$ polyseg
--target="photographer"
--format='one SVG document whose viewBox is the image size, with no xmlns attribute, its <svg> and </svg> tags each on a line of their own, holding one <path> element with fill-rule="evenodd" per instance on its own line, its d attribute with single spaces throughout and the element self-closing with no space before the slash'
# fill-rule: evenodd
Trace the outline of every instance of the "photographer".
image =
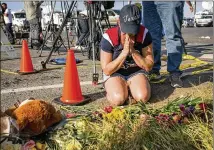
<svg viewBox="0 0 214 150">
<path fill-rule="evenodd" d="M 15 44 L 14 33 L 13 35 L 12 24 L 12 15 L 10 9 L 7 8 L 7 4 L 6 3 L 2 3 L 1 8 L 2 6 L 2 12 L 4 17 L 4 21 L 6 26 L 6 31 L 8 35 L 8 38 L 11 44 Z"/>
<path fill-rule="evenodd" d="M 107 94 L 107 98 L 110 103 L 115 106 L 124 104 L 128 97 L 128 87 L 133 97 L 137 101 L 147 102 L 150 98 L 151 92 L 149 81 L 147 77 L 149 72 L 153 67 L 154 61 L 152 50 L 152 40 L 149 32 L 144 26 L 140 25 L 141 17 L 140 9 L 135 5 L 125 5 L 121 10 L 119 18 L 119 26 L 108 29 L 105 34 L 104 33 L 100 44 L 101 46 L 101 54 L 100 56 L 101 66 L 104 73 L 104 78 L 105 82 L 104 84 Z"/>
<path fill-rule="evenodd" d="M 80 12 L 78 16 L 78 20 L 79 34 L 80 36 L 78 38 L 77 44 L 76 42 L 77 47 L 84 45 L 84 39 L 88 38 L 90 33 L 89 30 L 88 17 L 87 19 L 88 14 L 87 16 L 87 10 Z"/>
</svg>

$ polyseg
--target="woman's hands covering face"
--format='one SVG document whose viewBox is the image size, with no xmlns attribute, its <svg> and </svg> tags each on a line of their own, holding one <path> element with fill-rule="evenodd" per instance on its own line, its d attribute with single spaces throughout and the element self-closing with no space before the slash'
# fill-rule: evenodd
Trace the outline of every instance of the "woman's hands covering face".
<svg viewBox="0 0 214 150">
<path fill-rule="evenodd" d="M 126 35 L 124 46 L 124 51 L 129 52 L 127 53 L 131 54 L 135 51 L 134 46 L 135 41 L 134 40 L 134 36 L 129 36 L 131 35 L 127 34 Z"/>
</svg>

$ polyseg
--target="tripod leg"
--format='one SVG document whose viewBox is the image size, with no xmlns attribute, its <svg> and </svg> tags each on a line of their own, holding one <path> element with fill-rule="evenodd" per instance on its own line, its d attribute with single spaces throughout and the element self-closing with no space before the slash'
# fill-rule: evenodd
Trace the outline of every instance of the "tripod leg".
<svg viewBox="0 0 214 150">
<path fill-rule="evenodd" d="M 62 24 L 57 33 L 56 37 L 54 41 L 50 52 L 49 55 L 46 60 L 41 62 L 43 69 L 46 69 L 46 65 L 49 61 L 53 52 L 54 52 L 54 48 L 57 43 L 57 41 L 58 41 L 61 34 L 63 30 L 63 27 L 66 25 L 68 17 L 72 11 L 74 7 L 77 2 L 78 1 L 72 1 L 66 14 L 64 19 L 63 20 Z"/>
<path fill-rule="evenodd" d="M 67 36 L 68 48 L 70 49 L 69 36 L 68 36 L 67 25 L 65 26 L 65 29 L 66 29 L 66 36 Z M 62 4 L 63 2 L 61 2 L 61 8 L 62 8 L 63 18 L 64 18 L 64 11 L 63 11 L 63 5 Z M 65 7 L 65 2 L 64 2 L 64 7 Z M 67 11 L 65 10 L 65 11 Z M 66 8 L 65 8 L 66 9 Z"/>
<path fill-rule="evenodd" d="M 44 40 L 43 40 L 42 46 L 40 47 L 40 50 L 37 52 L 38 53 L 40 52 L 40 54 L 39 57 L 41 57 L 41 54 L 42 54 L 43 48 L 44 48 L 45 44 L 48 40 L 50 36 L 47 37 L 48 29 L 49 28 L 49 24 L 48 27 L 46 28 L 45 36 L 44 36 Z M 45 39 L 47 39 L 45 40 Z M 47 37 L 47 38 L 46 38 Z"/>
<path fill-rule="evenodd" d="M 89 31 L 89 36 L 88 49 L 87 47 L 88 51 L 87 49 L 88 53 L 88 59 L 90 59 L 91 44 L 92 38 L 92 31 L 91 18 L 90 4 L 88 2 L 87 4 L 87 11 L 88 17 Z"/>
<path fill-rule="evenodd" d="M 48 33 L 48 29 L 52 30 L 51 29 L 51 23 L 53 26 L 53 15 L 56 4 L 56 0 L 53 5 L 52 1 L 51 0 L 51 10 L 52 8 L 51 13 L 51 17 L 50 15 L 51 19 L 47 27 L 46 28 L 45 35 L 43 39 L 44 39 L 43 42 L 42 46 L 40 48 L 40 53 L 39 57 L 41 57 L 42 52 L 46 42 L 47 42 L 50 37 L 49 35 L 47 39 L 46 38 Z"/>
<path fill-rule="evenodd" d="M 184 51 L 184 52 L 187 56 L 187 52 L 185 47 L 185 43 L 183 38 L 182 36 L 181 43 L 182 44 Z"/>
<path fill-rule="evenodd" d="M 92 83 L 93 85 L 97 85 L 98 83 L 99 74 L 96 72 L 96 63 L 95 56 L 96 58 L 95 53 L 95 36 L 96 30 L 95 32 L 96 27 L 95 12 L 95 11 L 92 12 L 92 10 L 94 10 L 96 9 L 93 9 L 93 6 L 96 7 L 96 5 L 91 5 L 91 9 L 92 8 L 91 10 L 92 18 L 92 23 L 91 21 L 92 25 L 92 45 L 93 59 L 93 66 L 94 64 L 93 71 L 94 71 L 93 74 L 93 79 Z"/>
<path fill-rule="evenodd" d="M 62 43 L 56 48 L 55 53 L 57 50 L 58 54 L 59 55 L 60 55 L 60 51 L 58 50 L 63 44 Z"/>
<path fill-rule="evenodd" d="M 59 40 L 61 43 L 59 47 L 63 45 L 63 46 L 67 51 L 67 49 L 61 36 L 60 36 Z M 57 51 L 57 49 L 59 54 L 59 50 L 57 48 L 56 52 Z"/>
<path fill-rule="evenodd" d="M 65 49 L 66 51 L 67 49 L 67 47 L 66 47 L 64 42 L 60 34 L 59 39 L 59 40 L 57 44 L 58 44 L 60 45 L 56 48 L 55 49 L 54 53 L 55 52 L 57 51 L 59 56 L 60 53 L 59 49 L 63 44 L 63 46 Z M 70 50 L 70 47 L 68 35 L 67 28 L 66 30 L 67 36 L 68 47 Z M 61 1 L 62 12 L 65 12 L 63 10 L 62 2 Z M 56 33 L 53 34 L 53 35 L 55 39 L 55 35 Z M 64 17 L 64 13 L 63 14 L 63 19 Z M 61 45 L 60 43 L 61 41 Z M 66 28 L 66 25 L 65 26 Z"/>
</svg>

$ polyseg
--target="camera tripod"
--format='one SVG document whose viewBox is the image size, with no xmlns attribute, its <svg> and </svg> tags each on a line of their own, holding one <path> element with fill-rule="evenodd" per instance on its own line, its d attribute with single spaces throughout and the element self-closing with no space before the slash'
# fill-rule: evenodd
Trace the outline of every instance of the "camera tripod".
<svg viewBox="0 0 214 150">
<path fill-rule="evenodd" d="M 40 51 L 40 55 L 38 56 L 41 56 L 42 52 L 43 51 L 45 47 L 49 49 L 50 50 L 52 50 L 51 47 L 48 47 L 48 42 L 50 39 L 53 43 L 53 41 L 56 37 L 57 28 L 55 24 L 54 23 L 54 19 L 53 17 L 56 4 L 56 0 L 54 3 L 51 0 L 51 10 L 50 21 L 48 21 L 48 26 L 47 24 L 46 30 L 44 36 L 43 42 L 41 46 L 39 51 L 38 52 Z M 58 38 L 59 38 L 54 47 L 55 47 L 54 52 L 58 51 L 58 55 L 59 53 L 59 49 L 62 45 L 66 51 L 67 49 L 65 45 L 64 41 L 60 34 Z M 64 17 L 64 13 L 66 13 L 68 8 L 68 2 L 62 2 L 61 0 L 61 8 L 63 19 Z M 62 27 L 66 29 L 66 36 L 67 34 L 66 38 L 68 39 L 66 39 L 68 43 L 68 48 L 70 48 L 69 38 L 68 35 L 67 28 L 66 26 L 64 27 L 65 26 Z M 63 6 L 64 3 L 64 8 Z M 47 34 L 50 33 L 49 35 Z"/>
<path fill-rule="evenodd" d="M 86 6 L 87 6 L 88 17 L 89 21 L 89 28 L 90 36 L 89 34 L 88 52 L 88 58 L 93 60 L 93 74 L 92 81 L 94 85 L 97 85 L 98 83 L 99 74 L 97 73 L 96 68 L 96 59 L 99 60 L 100 54 L 99 44 L 101 40 L 103 33 L 103 29 L 101 24 L 101 20 L 104 19 L 109 28 L 110 26 L 110 24 L 108 18 L 105 8 L 104 11 L 105 14 L 102 14 L 101 8 L 102 4 L 100 1 L 96 1 L 98 2 L 88 2 Z M 104 15 L 106 15 L 107 17 L 104 17 Z"/>
<path fill-rule="evenodd" d="M 53 36 L 55 36 L 53 42 L 53 44 L 52 44 L 50 52 L 46 60 L 41 62 L 43 69 L 46 69 L 46 65 L 49 61 L 53 52 L 56 52 L 62 44 L 61 45 L 57 47 L 57 44 L 59 41 L 64 44 L 62 39 L 61 34 L 63 30 L 64 26 L 65 28 L 68 20 L 68 19 L 72 13 L 71 13 L 73 10 L 76 4 L 76 1 L 72 1 L 70 4 L 70 5 L 66 2 L 63 3 L 66 4 L 63 6 L 67 7 L 67 8 L 66 12 L 65 10 L 66 14 L 65 16 L 63 12 L 63 18 L 64 18 L 60 27 L 56 33 L 55 32 L 52 34 L 56 34 Z M 70 45 L 69 42 L 67 29 L 66 28 L 67 37 L 68 45 L 70 49 Z M 62 5 L 63 1 L 62 3 L 61 1 L 61 7 L 63 4 Z M 54 11 L 54 9 L 51 10 Z"/>
<path fill-rule="evenodd" d="M 73 27 L 73 31 L 75 31 L 74 37 L 75 36 L 77 36 L 77 40 L 80 46 L 80 49 L 83 55 L 84 56 L 85 56 L 84 52 L 87 52 L 87 55 L 88 59 L 93 59 L 92 51 L 92 40 L 96 42 L 95 43 L 97 42 L 97 46 L 98 50 L 96 51 L 95 49 L 95 59 L 98 60 L 99 60 L 99 43 L 101 39 L 103 32 L 103 27 L 101 23 L 101 21 L 108 27 L 106 28 L 110 28 L 110 23 L 108 19 L 108 15 L 105 8 L 102 12 L 101 7 L 101 2 L 95 2 L 97 3 L 90 4 L 86 4 L 87 12 L 87 16 L 86 14 L 82 15 L 78 14 L 77 13 L 78 17 L 72 17 L 71 19 L 75 20 L 75 24 Z M 82 33 L 80 25 L 82 23 L 84 24 L 84 32 Z M 85 32 L 86 28 L 88 28 L 88 32 L 87 33 Z M 92 23 L 94 24 L 92 30 Z M 92 36 L 90 41 L 90 35 Z M 90 14 L 88 13 L 93 12 Z M 78 22 L 81 21 L 81 23 Z M 84 46 L 84 48 L 81 47 Z M 83 34 L 82 36 L 81 33 Z M 82 50 L 84 49 L 85 51 Z"/>
<path fill-rule="evenodd" d="M 98 82 L 98 74 L 96 70 L 96 56 L 99 60 L 99 44 L 101 40 L 103 32 L 102 26 L 101 23 L 102 16 L 101 7 L 102 3 L 100 2 L 87 2 L 86 6 L 87 8 L 88 15 L 89 29 L 89 38 L 87 44 L 88 58 L 92 58 L 94 67 L 93 68 L 93 73 L 92 82 L 95 86 Z M 68 19 L 73 19 L 68 17 L 72 16 L 72 13 L 76 5 L 77 1 L 72 1 L 70 5 L 67 10 L 66 15 L 62 18 L 64 18 L 61 25 L 59 29 L 56 33 L 56 35 L 51 48 L 49 55 L 46 60 L 41 62 L 43 69 L 46 69 L 46 65 L 49 61 L 52 54 L 55 50 L 55 47 L 57 43 L 60 39 L 61 35 L 63 29 L 67 23 Z M 105 9 L 104 13 L 107 17 L 104 18 L 109 28 L 110 26 L 110 25 L 106 11 Z M 66 29 L 67 35 L 68 38 L 68 33 Z M 78 17 L 76 18 L 72 18 L 74 19 L 78 19 Z"/>
</svg>

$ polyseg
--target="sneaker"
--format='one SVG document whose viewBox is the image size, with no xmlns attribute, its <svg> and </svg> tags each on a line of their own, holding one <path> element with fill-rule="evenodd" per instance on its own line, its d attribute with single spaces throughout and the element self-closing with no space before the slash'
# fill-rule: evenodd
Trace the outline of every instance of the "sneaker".
<svg viewBox="0 0 214 150">
<path fill-rule="evenodd" d="M 85 47 L 77 45 L 76 47 L 75 45 L 75 49 L 79 50 L 84 49 L 85 49 Z"/>
<path fill-rule="evenodd" d="M 179 73 L 174 73 L 170 75 L 169 79 L 171 83 L 171 86 L 175 88 L 179 88 L 183 87 L 183 83 L 181 79 L 181 74 Z"/>
<path fill-rule="evenodd" d="M 155 70 L 153 70 L 149 72 L 149 76 L 150 80 L 159 80 L 163 77 L 160 75 L 160 72 Z"/>
</svg>

